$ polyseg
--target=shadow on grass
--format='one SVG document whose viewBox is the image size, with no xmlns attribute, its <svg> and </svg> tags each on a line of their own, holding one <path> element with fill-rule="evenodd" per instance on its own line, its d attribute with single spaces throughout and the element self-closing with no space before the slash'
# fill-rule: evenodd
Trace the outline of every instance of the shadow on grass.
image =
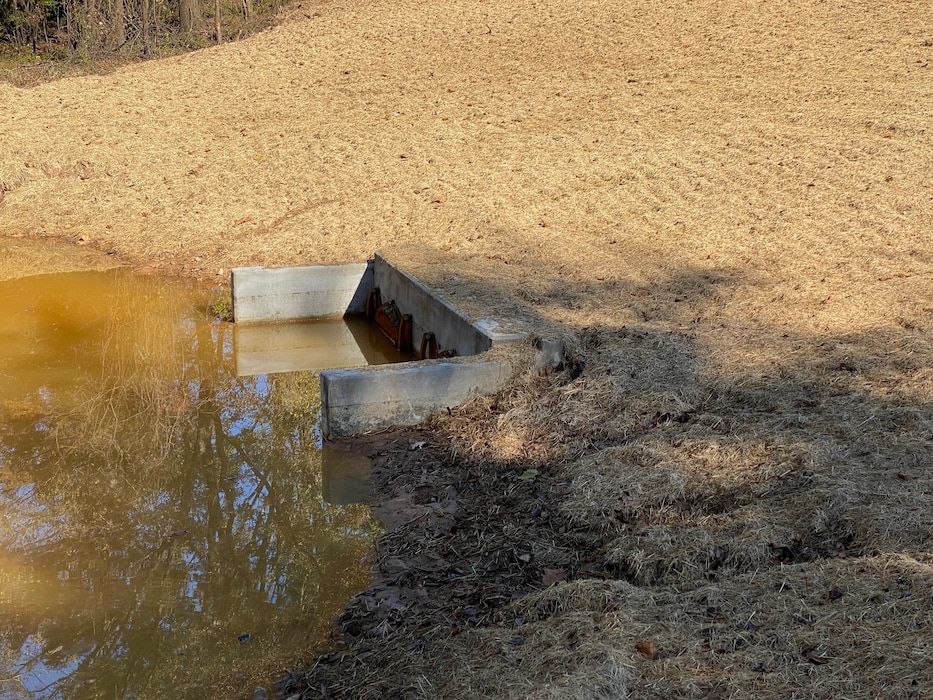
<svg viewBox="0 0 933 700">
<path fill-rule="evenodd" d="M 522 310 L 544 333 L 564 331 L 571 339 L 563 367 L 551 373 L 528 372 L 497 396 L 481 399 L 381 445 L 379 493 L 434 507 L 434 515 L 415 519 L 385 537 L 379 547 L 379 581 L 350 605 L 340 620 L 347 646 L 285 684 L 314 697 L 592 697 L 718 697 L 718 692 L 780 698 L 801 688 L 816 698 L 881 688 L 908 698 L 914 685 L 932 680 L 909 649 L 921 643 L 933 576 L 929 534 L 933 529 L 933 411 L 930 343 L 919 330 L 895 326 L 855 333 L 804 334 L 758 326 L 748 343 L 771 339 L 768 354 L 752 346 L 734 363 L 716 354 L 719 319 L 733 291 L 753 285 L 737 271 L 684 270 L 648 289 L 621 280 L 606 284 L 541 281 L 542 294 L 476 283 L 499 308 L 513 311 L 532 298 L 538 311 Z M 602 301 L 628 322 L 559 329 L 543 314 L 555 304 L 599 305 Z M 869 649 L 894 635 L 906 642 L 879 655 Z M 858 641 L 859 620 L 874 642 Z M 732 675 L 717 676 L 728 661 Z"/>
</svg>

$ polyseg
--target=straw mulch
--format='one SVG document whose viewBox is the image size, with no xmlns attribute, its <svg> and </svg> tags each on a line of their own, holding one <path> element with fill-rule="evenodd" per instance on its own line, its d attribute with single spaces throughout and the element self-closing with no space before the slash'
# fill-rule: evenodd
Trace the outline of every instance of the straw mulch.
<svg viewBox="0 0 933 700">
<path fill-rule="evenodd" d="M 933 4 L 916 2 L 556 1 L 332 1 L 302 4 L 280 26 L 237 44 L 24 90 L 0 84 L 0 232 L 84 243 L 151 271 L 180 272 L 222 284 L 231 266 L 360 261 L 379 248 L 472 314 L 522 314 L 541 332 L 568 339 L 564 368 L 543 377 L 528 369 L 510 388 L 379 446 L 381 510 L 398 526 L 381 544 L 379 581 L 346 610 L 334 651 L 288 681 L 287 692 L 312 697 L 920 697 L 932 693 L 933 448 Z"/>
</svg>

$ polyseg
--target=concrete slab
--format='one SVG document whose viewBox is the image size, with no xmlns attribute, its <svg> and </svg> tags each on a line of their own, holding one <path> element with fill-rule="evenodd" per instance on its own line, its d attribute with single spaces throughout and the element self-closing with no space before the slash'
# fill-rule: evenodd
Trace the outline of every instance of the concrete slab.
<svg viewBox="0 0 933 700">
<path fill-rule="evenodd" d="M 242 323 L 278 321 L 327 317 L 341 317 L 347 314 L 364 314 L 367 292 L 373 285 L 372 265 L 368 263 L 332 266 L 312 266 L 281 268 L 267 268 L 255 267 L 234 269 L 231 274 L 231 286 L 235 322 Z"/>
</svg>

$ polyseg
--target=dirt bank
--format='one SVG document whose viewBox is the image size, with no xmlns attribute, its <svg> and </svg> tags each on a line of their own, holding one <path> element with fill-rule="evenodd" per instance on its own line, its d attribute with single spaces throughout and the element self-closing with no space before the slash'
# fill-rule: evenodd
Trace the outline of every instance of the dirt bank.
<svg viewBox="0 0 933 700">
<path fill-rule="evenodd" d="M 360 261 L 379 248 L 469 310 L 481 304 L 519 305 L 575 338 L 565 370 L 546 376 L 527 375 L 500 396 L 468 407 L 384 447 L 382 497 L 428 506 L 383 542 L 382 581 L 342 618 L 342 646 L 289 687 L 308 696 L 388 697 L 922 697 L 933 685 L 928 657 L 933 644 L 933 469 L 931 465 L 933 326 L 933 6 L 921 3 L 791 2 L 439 2 L 305 2 L 285 24 L 238 44 L 25 90 L 0 85 L 0 232 L 80 241 L 146 268 L 223 281 L 231 265 Z"/>
</svg>

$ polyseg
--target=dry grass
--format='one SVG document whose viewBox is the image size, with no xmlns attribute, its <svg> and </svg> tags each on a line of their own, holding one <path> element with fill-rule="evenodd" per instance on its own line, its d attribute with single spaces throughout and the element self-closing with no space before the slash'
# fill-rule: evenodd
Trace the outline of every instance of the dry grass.
<svg viewBox="0 0 933 700">
<path fill-rule="evenodd" d="M 621 582 L 576 581 L 529 596 L 503 612 L 508 629 L 478 631 L 472 635 L 488 643 L 499 637 L 497 672 L 524 679 L 527 688 L 545 688 L 540 696 L 533 691 L 510 693 L 514 697 L 746 697 L 921 697 L 933 680 L 929 672 L 930 646 L 916 643 L 933 618 L 930 562 L 890 555 L 852 561 L 833 560 L 805 566 L 778 567 L 729 579 L 724 583 L 701 583 L 694 587 L 644 589 Z M 515 616 L 523 622 L 515 628 Z M 463 696 L 453 691 L 446 697 Z"/>
<path fill-rule="evenodd" d="M 933 247 L 933 5 L 914 2 L 595 2 L 333 2 L 303 7 L 285 24 L 241 43 L 25 90 L 0 84 L 0 231 L 86 241 L 140 264 L 215 279 L 233 265 L 359 261 L 379 248 L 472 312 L 517 309 L 572 338 L 567 370 L 545 378 L 528 373 L 507 392 L 431 427 L 446 445 L 447 480 L 472 493 L 453 466 L 480 463 L 491 486 L 512 489 L 515 469 L 538 468 L 555 506 L 540 565 L 567 569 L 568 580 L 501 609 L 526 619 L 515 631 L 492 619 L 453 637 L 445 622 L 422 647 L 400 632 L 353 659 L 360 677 L 404 697 L 921 697 L 930 690 L 931 499 Z M 517 490 L 511 507 L 519 520 L 531 496 Z M 587 564 L 561 562 L 560 547 L 589 557 Z M 658 645 L 655 660 L 633 650 L 639 640 Z M 530 590 L 545 587 L 538 568 L 527 574 Z M 422 483 L 414 470 L 399 487 Z"/>
</svg>

